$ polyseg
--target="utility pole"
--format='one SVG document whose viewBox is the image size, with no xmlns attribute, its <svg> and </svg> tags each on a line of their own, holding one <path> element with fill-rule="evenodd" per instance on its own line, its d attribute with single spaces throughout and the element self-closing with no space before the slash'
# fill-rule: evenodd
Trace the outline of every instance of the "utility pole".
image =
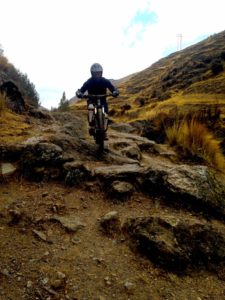
<svg viewBox="0 0 225 300">
<path fill-rule="evenodd" d="M 178 34 L 177 35 L 177 51 L 180 51 L 182 48 L 182 34 L 180 33 Z"/>
</svg>

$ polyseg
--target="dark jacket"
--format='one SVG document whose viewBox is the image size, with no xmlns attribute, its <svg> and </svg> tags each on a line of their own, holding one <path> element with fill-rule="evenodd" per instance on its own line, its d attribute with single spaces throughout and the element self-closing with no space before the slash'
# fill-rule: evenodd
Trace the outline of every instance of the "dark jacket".
<svg viewBox="0 0 225 300">
<path fill-rule="evenodd" d="M 112 92 L 116 90 L 115 86 L 107 79 L 103 77 L 97 78 L 91 77 L 86 81 L 80 89 L 81 94 L 82 93 L 86 93 L 84 92 L 88 91 L 88 94 L 97 95 L 101 95 L 106 94 L 108 88 L 109 89 L 111 93 Z"/>
</svg>

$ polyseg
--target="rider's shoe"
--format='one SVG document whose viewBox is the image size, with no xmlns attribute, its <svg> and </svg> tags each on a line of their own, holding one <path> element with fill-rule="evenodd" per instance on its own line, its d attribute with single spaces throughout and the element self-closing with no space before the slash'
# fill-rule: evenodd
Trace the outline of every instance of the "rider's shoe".
<svg viewBox="0 0 225 300">
<path fill-rule="evenodd" d="M 94 136 L 94 129 L 95 128 L 91 127 L 89 129 L 89 134 L 92 136 Z"/>
</svg>

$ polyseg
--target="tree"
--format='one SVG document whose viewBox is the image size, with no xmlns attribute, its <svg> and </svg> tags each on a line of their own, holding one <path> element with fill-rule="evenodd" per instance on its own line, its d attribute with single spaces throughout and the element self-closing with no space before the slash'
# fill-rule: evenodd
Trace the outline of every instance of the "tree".
<svg viewBox="0 0 225 300">
<path fill-rule="evenodd" d="M 69 102 L 66 98 L 66 95 L 65 90 L 62 95 L 62 97 L 59 104 L 58 110 L 63 111 L 69 110 Z"/>
<path fill-rule="evenodd" d="M 27 74 L 26 73 L 24 74 L 18 70 L 16 70 L 18 74 L 19 82 L 18 81 L 19 86 L 21 89 L 23 93 L 25 98 L 27 99 L 29 103 L 35 107 L 39 106 L 39 95 L 36 90 L 35 86 L 29 79 Z"/>
</svg>

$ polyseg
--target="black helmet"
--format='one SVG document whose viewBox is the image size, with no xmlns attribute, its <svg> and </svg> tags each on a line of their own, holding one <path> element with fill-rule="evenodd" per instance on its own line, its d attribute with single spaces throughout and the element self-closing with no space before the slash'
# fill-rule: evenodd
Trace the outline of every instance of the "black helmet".
<svg viewBox="0 0 225 300">
<path fill-rule="evenodd" d="M 98 74 L 100 74 L 102 77 L 103 70 L 102 66 L 98 63 L 95 63 L 91 66 L 90 71 L 92 76 L 94 76 Z"/>
</svg>

